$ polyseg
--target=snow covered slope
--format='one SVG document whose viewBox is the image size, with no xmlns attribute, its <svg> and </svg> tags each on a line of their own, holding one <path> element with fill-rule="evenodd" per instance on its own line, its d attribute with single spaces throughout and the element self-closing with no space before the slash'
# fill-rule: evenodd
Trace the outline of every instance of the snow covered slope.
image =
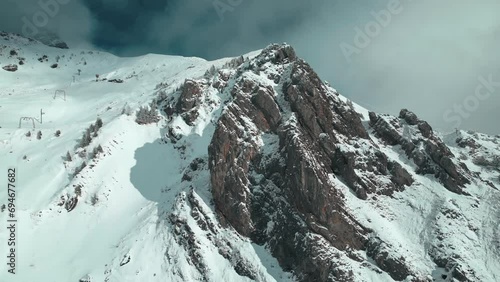
<svg viewBox="0 0 500 282">
<path fill-rule="evenodd" d="M 209 62 L 202 59 L 159 55 L 123 58 L 97 51 L 53 48 L 12 34 L 0 33 L 0 68 L 0 81 L 0 172 L 5 176 L 8 167 L 16 168 L 17 263 L 15 275 L 8 273 L 9 266 L 2 262 L 0 266 L 0 281 L 282 281 L 500 281 L 500 243 L 499 174 L 500 138 L 466 132 L 444 136 L 428 130 L 424 122 L 404 111 L 399 118 L 369 113 L 317 80 L 299 58 L 290 58 L 289 47 L 276 45 L 234 59 L 230 58 Z M 283 136 L 288 136 L 300 144 L 296 150 L 304 163 L 317 165 L 313 170 L 322 184 L 317 187 L 306 181 L 303 189 L 320 189 L 312 204 L 343 213 L 330 219 L 328 211 L 316 211 L 305 203 L 301 208 L 282 188 L 276 188 L 268 200 L 265 188 L 252 188 L 256 181 L 278 184 L 273 177 L 253 166 L 258 161 L 269 173 L 280 174 L 288 155 L 294 152 Z M 322 94 L 334 105 L 330 114 L 317 107 L 311 110 L 315 115 L 294 108 L 293 91 L 282 91 L 287 83 L 296 83 L 298 99 Z M 304 123 L 300 118 L 301 114 L 318 120 L 319 127 L 310 126 L 312 139 L 302 139 Z M 327 150 L 314 149 L 315 144 L 335 138 L 335 155 L 319 157 Z M 4 260 L 9 233 L 2 227 L 0 234 L 1 255 Z M 244 102 L 247 96 L 264 114 L 250 109 Z M 309 257 L 318 267 L 317 273 L 307 273 Z M 285 243 L 290 221 L 296 238 Z M 0 212 L 0 224 L 7 224 L 8 211 Z M 0 204 L 8 204 L 7 192 L 0 192 Z M 292 74 L 302 72 L 301 77 L 313 77 L 305 82 Z M 301 91 L 302 84 L 313 90 L 317 83 L 320 90 Z M 219 184 L 219 174 L 231 185 Z M 377 162 L 385 162 L 386 167 L 372 166 Z M 5 191 L 6 177 L 1 176 L 2 186 Z M 343 201 L 333 204 L 321 199 Z M 334 230 L 347 227 L 344 234 Z M 353 165 L 347 160 L 356 154 Z M 304 263 L 294 260 L 301 255 Z M 304 251 L 300 247 L 317 249 Z"/>
<path fill-rule="evenodd" d="M 101 52 L 50 48 L 23 38 L 9 35 L 0 39 L 0 65 L 18 64 L 19 68 L 16 72 L 0 71 L 0 142 L 1 170 L 6 172 L 7 167 L 15 167 L 18 173 L 16 198 L 18 223 L 16 276 L 8 274 L 5 262 L 0 265 L 0 281 L 76 281 L 88 275 L 90 281 L 193 281 L 199 278 L 195 267 L 185 258 L 190 256 L 181 242 L 184 231 L 177 235 L 168 216 L 173 210 L 179 219 L 187 221 L 187 226 L 191 226 L 193 206 L 186 202 L 188 198 L 201 199 L 199 195 L 180 184 L 183 171 L 190 160 L 204 154 L 211 135 L 195 135 L 187 160 L 172 147 L 161 143 L 163 119 L 156 124 L 140 126 L 135 121 L 135 116 L 120 114 L 127 106 L 134 109 L 149 102 L 155 95 L 155 86 L 161 82 L 170 84 L 164 91 L 174 90 L 187 78 L 201 76 L 212 64 L 221 65 L 225 61 L 207 62 L 201 59 L 153 55 L 134 58 L 119 58 Z M 205 236 L 202 229 L 191 228 L 203 249 L 203 259 L 211 277 L 228 281 L 246 281 L 231 267 L 243 261 L 253 266 L 260 280 L 273 281 L 273 274 L 278 280 L 290 276 L 278 270 L 277 262 L 268 255 L 265 250 L 233 232 L 219 228 L 211 209 L 200 200 L 197 212 L 203 212 L 204 219 L 219 229 L 216 240 L 231 242 L 231 246 L 224 246 L 232 255 L 233 261 L 226 260 Z M 104 124 L 80 157 L 77 148 L 83 132 L 100 117 Z M 18 128 L 20 116 L 40 118 L 40 108 L 44 112 L 42 124 L 35 122 L 36 129 L 32 129 L 32 123 L 23 121 Z M 76 207 L 68 213 L 66 203 L 78 193 L 76 187 L 81 187 Z M 202 195 L 208 204 L 208 182 L 204 182 L 202 174 L 200 181 L 205 189 Z M 100 144 L 104 151 L 94 157 L 91 150 Z M 74 178 L 74 172 L 85 161 L 88 165 Z M 121 83 L 102 82 L 103 78 L 125 80 Z M 60 95 L 53 99 L 56 90 L 65 90 L 66 100 Z M 7 242 L 7 232 L 2 228 L 0 242 Z M 0 197 L 0 203 L 8 204 L 5 190 Z M 1 212 L 1 221 L 6 224 L 7 212 Z M 67 151 L 71 154 L 71 162 L 65 159 Z M 17 57 L 23 58 L 24 64 L 19 66 Z M 48 62 L 38 62 L 46 54 Z M 38 130 L 43 134 L 40 140 L 36 138 Z M 57 130 L 61 131 L 60 137 L 54 136 Z M 6 244 L 2 244 L 2 255 L 6 249 Z M 55 63 L 59 64 L 57 68 L 49 67 Z M 101 75 L 97 83 L 95 73 Z M 31 138 L 24 135 L 31 130 Z M 13 49 L 18 55 L 9 55 Z"/>
</svg>

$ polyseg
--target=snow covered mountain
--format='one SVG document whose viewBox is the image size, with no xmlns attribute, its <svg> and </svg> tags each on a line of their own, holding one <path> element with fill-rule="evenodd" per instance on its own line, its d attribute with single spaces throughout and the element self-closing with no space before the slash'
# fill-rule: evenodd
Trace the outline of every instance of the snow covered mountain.
<svg viewBox="0 0 500 282">
<path fill-rule="evenodd" d="M 446 135 L 433 131 L 430 125 L 405 109 L 398 117 L 370 112 L 343 97 L 327 84 L 287 44 L 275 45 L 235 58 L 227 58 L 210 62 L 202 59 L 160 55 L 121 58 L 99 51 L 54 48 L 10 33 L 0 33 L 0 165 L 2 189 L 6 190 L 8 168 L 16 168 L 15 216 L 17 220 L 15 274 L 10 273 L 7 259 L 9 230 L 0 228 L 1 255 L 0 281 L 87 282 L 122 281 L 500 281 L 500 137 L 462 131 Z M 8 193 L 0 192 L 0 221 L 6 225 L 10 215 Z"/>
</svg>

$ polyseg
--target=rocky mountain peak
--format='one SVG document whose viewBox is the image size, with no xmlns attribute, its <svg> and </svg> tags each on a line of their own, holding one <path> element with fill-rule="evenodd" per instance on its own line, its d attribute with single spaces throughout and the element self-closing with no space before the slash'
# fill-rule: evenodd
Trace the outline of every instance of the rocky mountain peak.
<svg viewBox="0 0 500 282">
<path fill-rule="evenodd" d="M 238 57 L 210 62 L 197 58 L 151 55 L 134 58 L 121 58 L 98 51 L 74 51 L 51 48 L 22 37 L 0 33 L 2 68 L 0 107 L 4 117 L 0 129 L 0 154 L 22 171 L 18 214 L 23 220 L 22 234 L 31 238 L 19 252 L 19 279 L 50 281 L 246 281 L 500 281 L 500 275 L 500 208 L 500 137 L 461 131 L 443 135 L 414 113 L 404 108 L 397 116 L 370 112 L 332 89 L 288 44 L 274 44 L 262 50 Z M 19 125 L 19 113 L 36 118 L 43 107 L 43 123 Z M 63 252 L 56 251 L 60 241 L 69 247 Z M 55 118 L 64 108 L 64 118 Z M 65 90 L 64 98 L 55 94 Z M 0 209 L 0 217 L 9 214 Z M 38 183 L 47 183 L 42 190 Z"/>
<path fill-rule="evenodd" d="M 186 81 L 178 105 L 193 105 L 193 97 L 203 97 L 213 83 L 220 93 L 230 94 L 216 123 L 213 136 L 208 149 L 208 166 L 210 171 L 212 192 L 216 210 L 223 224 L 231 227 L 253 241 L 267 246 L 285 270 L 293 271 L 301 281 L 353 281 L 353 270 L 345 267 L 345 261 L 364 262 L 358 252 L 363 252 L 373 260 L 376 266 L 396 280 L 431 281 L 403 258 L 391 255 L 394 249 L 391 243 L 383 240 L 369 225 L 361 223 L 346 202 L 345 186 L 361 201 L 376 201 L 378 195 L 391 197 L 416 184 L 416 175 L 433 175 L 447 189 L 455 193 L 468 195 L 466 188 L 473 176 L 465 164 L 459 161 L 448 146 L 433 131 L 430 125 L 408 110 L 403 109 L 398 117 L 358 112 L 351 102 L 340 97 L 338 93 L 323 82 L 309 64 L 298 57 L 291 46 L 274 44 L 264 49 L 260 54 L 231 70 L 220 69 L 213 80 Z M 415 169 L 390 155 L 386 146 L 401 146 L 409 160 L 413 161 Z M 181 106 L 179 115 L 185 115 L 193 107 Z"/>
</svg>

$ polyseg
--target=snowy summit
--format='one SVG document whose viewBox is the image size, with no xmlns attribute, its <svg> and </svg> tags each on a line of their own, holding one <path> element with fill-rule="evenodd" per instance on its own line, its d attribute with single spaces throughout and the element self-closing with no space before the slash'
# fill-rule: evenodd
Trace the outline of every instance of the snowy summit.
<svg viewBox="0 0 500 282">
<path fill-rule="evenodd" d="M 207 61 L 203 59 L 161 55 L 122 58 L 100 51 L 55 48 L 17 35 L 0 32 L 0 171 L 7 176 L 8 169 L 15 169 L 15 201 L 5 192 L 0 193 L 0 221 L 16 218 L 15 246 L 6 246 L 12 232 L 3 226 L 0 233 L 1 250 L 0 281 L 94 282 L 153 281 L 500 281 L 500 137 L 461 130 L 444 136 L 412 112 L 403 109 L 398 117 L 370 112 L 342 96 L 321 79 L 308 64 L 297 56 L 292 46 L 280 44 L 234 58 Z M 10 247 L 14 247 L 15 261 L 9 264 Z"/>
</svg>

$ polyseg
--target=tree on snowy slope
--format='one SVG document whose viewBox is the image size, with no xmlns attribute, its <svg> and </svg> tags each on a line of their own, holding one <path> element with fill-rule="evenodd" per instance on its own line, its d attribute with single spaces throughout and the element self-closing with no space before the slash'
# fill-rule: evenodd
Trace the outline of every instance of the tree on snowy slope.
<svg viewBox="0 0 500 282">
<path fill-rule="evenodd" d="M 103 125 L 103 122 L 101 118 L 97 118 L 96 122 L 95 123 L 95 128 L 97 132 Z"/>
<path fill-rule="evenodd" d="M 91 131 L 88 127 L 83 135 L 79 145 L 82 149 L 83 148 L 89 145 L 91 141 Z"/>
<path fill-rule="evenodd" d="M 156 100 L 155 100 L 150 103 L 149 107 L 144 106 L 140 107 L 136 114 L 136 122 L 139 124 L 144 124 L 155 123 L 159 121 L 159 118 L 157 114 L 157 105 Z"/>
</svg>

